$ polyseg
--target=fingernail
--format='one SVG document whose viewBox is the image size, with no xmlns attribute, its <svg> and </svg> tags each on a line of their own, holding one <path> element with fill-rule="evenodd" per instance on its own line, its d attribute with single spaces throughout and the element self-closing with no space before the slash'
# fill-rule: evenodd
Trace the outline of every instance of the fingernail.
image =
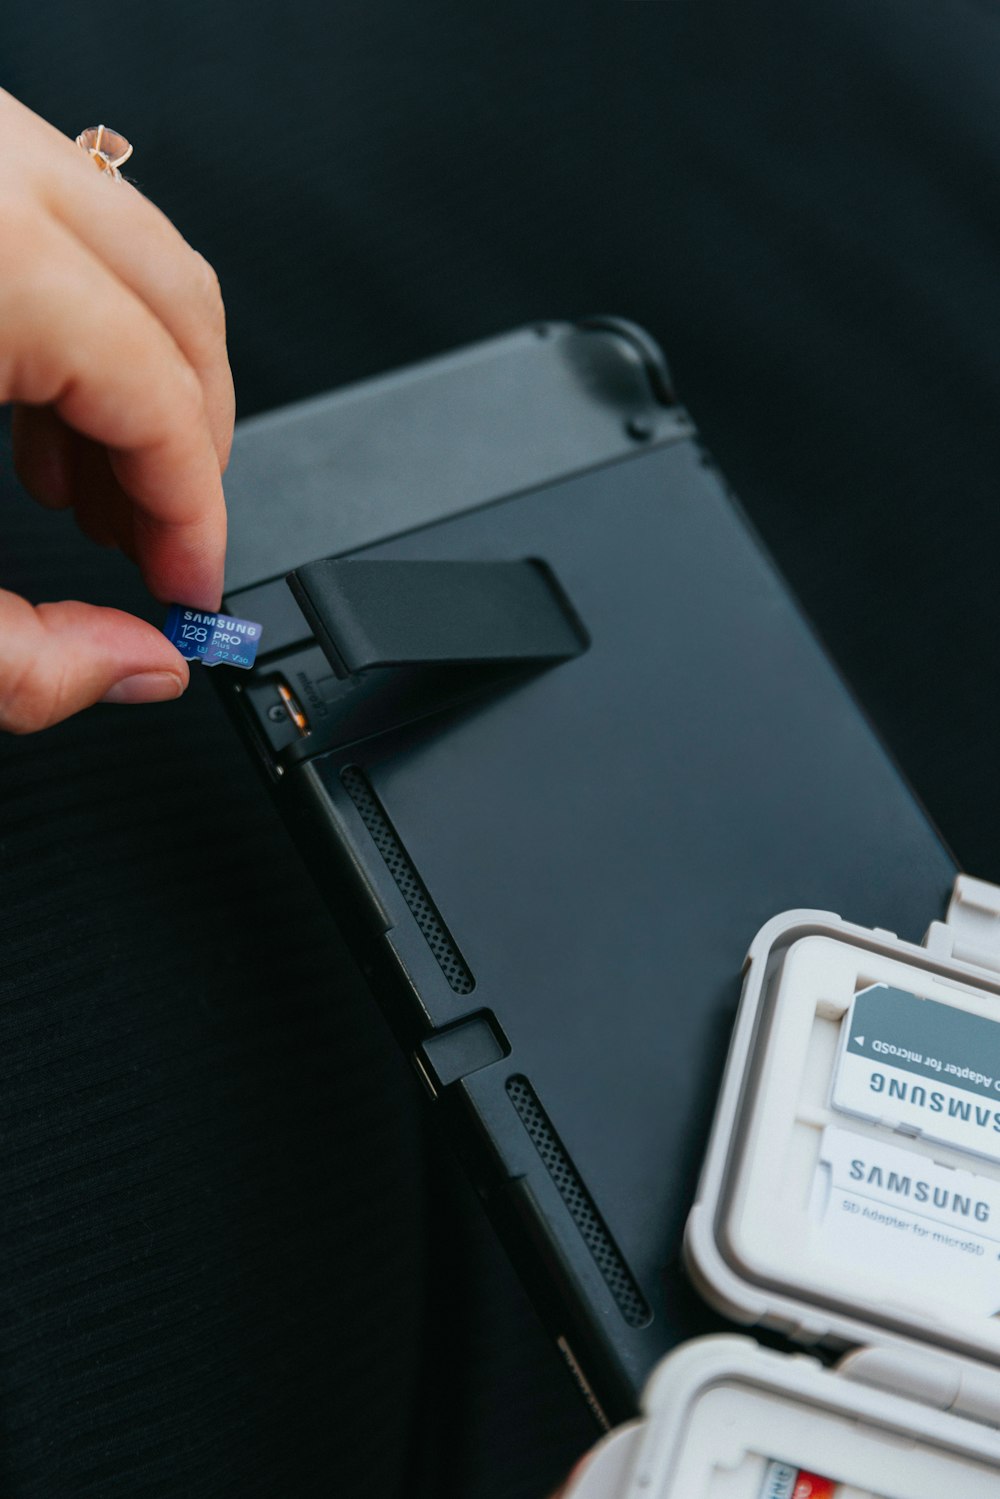
<svg viewBox="0 0 1000 1499">
<path fill-rule="evenodd" d="M 162 701 L 179 697 L 184 689 L 184 683 L 176 674 L 164 671 L 154 671 L 127 676 L 115 684 L 100 701 L 112 704 L 132 704 Z"/>
</svg>

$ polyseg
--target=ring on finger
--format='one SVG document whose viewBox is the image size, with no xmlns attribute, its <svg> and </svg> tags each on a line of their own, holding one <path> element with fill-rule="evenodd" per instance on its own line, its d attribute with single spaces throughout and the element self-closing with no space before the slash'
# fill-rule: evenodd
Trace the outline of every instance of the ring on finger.
<svg viewBox="0 0 1000 1499">
<path fill-rule="evenodd" d="M 76 137 L 76 144 L 93 160 L 100 171 L 110 174 L 116 181 L 121 179 L 120 167 L 132 156 L 133 146 L 124 136 L 102 124 L 95 127 L 88 127 Z"/>
</svg>

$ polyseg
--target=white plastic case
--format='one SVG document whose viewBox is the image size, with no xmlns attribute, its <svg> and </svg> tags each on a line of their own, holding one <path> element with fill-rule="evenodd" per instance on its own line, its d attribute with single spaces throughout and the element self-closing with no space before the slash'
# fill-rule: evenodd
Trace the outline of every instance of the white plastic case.
<svg viewBox="0 0 1000 1499">
<path fill-rule="evenodd" d="M 989 1066 L 994 1018 L 1000 1054 L 1000 888 L 959 876 L 945 922 L 933 922 L 921 946 L 812 910 L 776 916 L 756 935 L 746 960 L 742 998 L 704 1168 L 687 1226 L 685 1248 L 690 1273 L 706 1298 L 735 1322 L 771 1328 L 800 1343 L 843 1354 L 835 1370 L 810 1357 L 773 1352 L 742 1336 L 696 1339 L 676 1350 L 655 1370 L 644 1395 L 644 1418 L 606 1438 L 569 1492 L 578 1499 L 764 1499 L 770 1462 L 823 1475 L 835 1483 L 837 1499 L 928 1499 L 1000 1495 L 1000 1123 L 1000 1069 Z M 964 1026 L 983 1038 L 978 1088 L 967 1124 L 965 1083 L 892 1072 L 903 1049 L 881 1042 L 877 1060 L 845 1062 L 850 1014 L 870 1013 L 875 986 L 900 997 L 904 1015 L 932 1016 L 946 1042 L 937 1057 L 917 1051 L 898 1065 L 959 1071 L 948 1058 L 948 1027 Z M 865 1067 L 871 1095 L 845 1113 L 848 1068 Z M 947 1009 L 986 1021 L 953 1020 Z"/>
<path fill-rule="evenodd" d="M 599 1444 L 569 1492 L 570 1499 L 762 1499 L 771 1461 L 834 1479 L 837 1499 L 991 1499 L 1000 1491 L 1000 1434 L 995 1429 L 918 1403 L 914 1399 L 853 1382 L 847 1370 L 833 1371 L 809 1356 L 775 1353 L 740 1335 L 699 1338 L 679 1347 L 658 1366 L 644 1393 L 644 1418 L 613 1432 Z"/>
</svg>

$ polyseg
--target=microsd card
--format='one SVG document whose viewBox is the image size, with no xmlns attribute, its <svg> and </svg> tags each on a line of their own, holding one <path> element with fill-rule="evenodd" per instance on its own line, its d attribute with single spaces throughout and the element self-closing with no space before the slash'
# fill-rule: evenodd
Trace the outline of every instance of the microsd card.
<svg viewBox="0 0 1000 1499">
<path fill-rule="evenodd" d="M 248 669 L 254 665 L 263 627 L 258 623 L 240 619 L 221 613 L 211 613 L 173 604 L 169 608 L 164 630 L 165 635 L 187 660 L 198 661 L 207 666 L 222 664 Z"/>
<path fill-rule="evenodd" d="M 835 1499 L 837 1485 L 831 1480 L 778 1461 L 770 1461 L 768 1465 L 759 1499 Z"/>
</svg>

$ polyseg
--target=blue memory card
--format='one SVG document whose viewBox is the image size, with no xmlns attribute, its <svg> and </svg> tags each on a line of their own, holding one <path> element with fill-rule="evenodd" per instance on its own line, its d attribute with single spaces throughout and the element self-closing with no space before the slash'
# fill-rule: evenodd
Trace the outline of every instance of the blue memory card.
<svg viewBox="0 0 1000 1499">
<path fill-rule="evenodd" d="M 262 632 L 261 624 L 218 613 L 205 612 L 172 603 L 169 607 L 164 633 L 186 659 L 200 661 L 207 666 L 222 664 L 248 669 L 253 666 Z"/>
</svg>

